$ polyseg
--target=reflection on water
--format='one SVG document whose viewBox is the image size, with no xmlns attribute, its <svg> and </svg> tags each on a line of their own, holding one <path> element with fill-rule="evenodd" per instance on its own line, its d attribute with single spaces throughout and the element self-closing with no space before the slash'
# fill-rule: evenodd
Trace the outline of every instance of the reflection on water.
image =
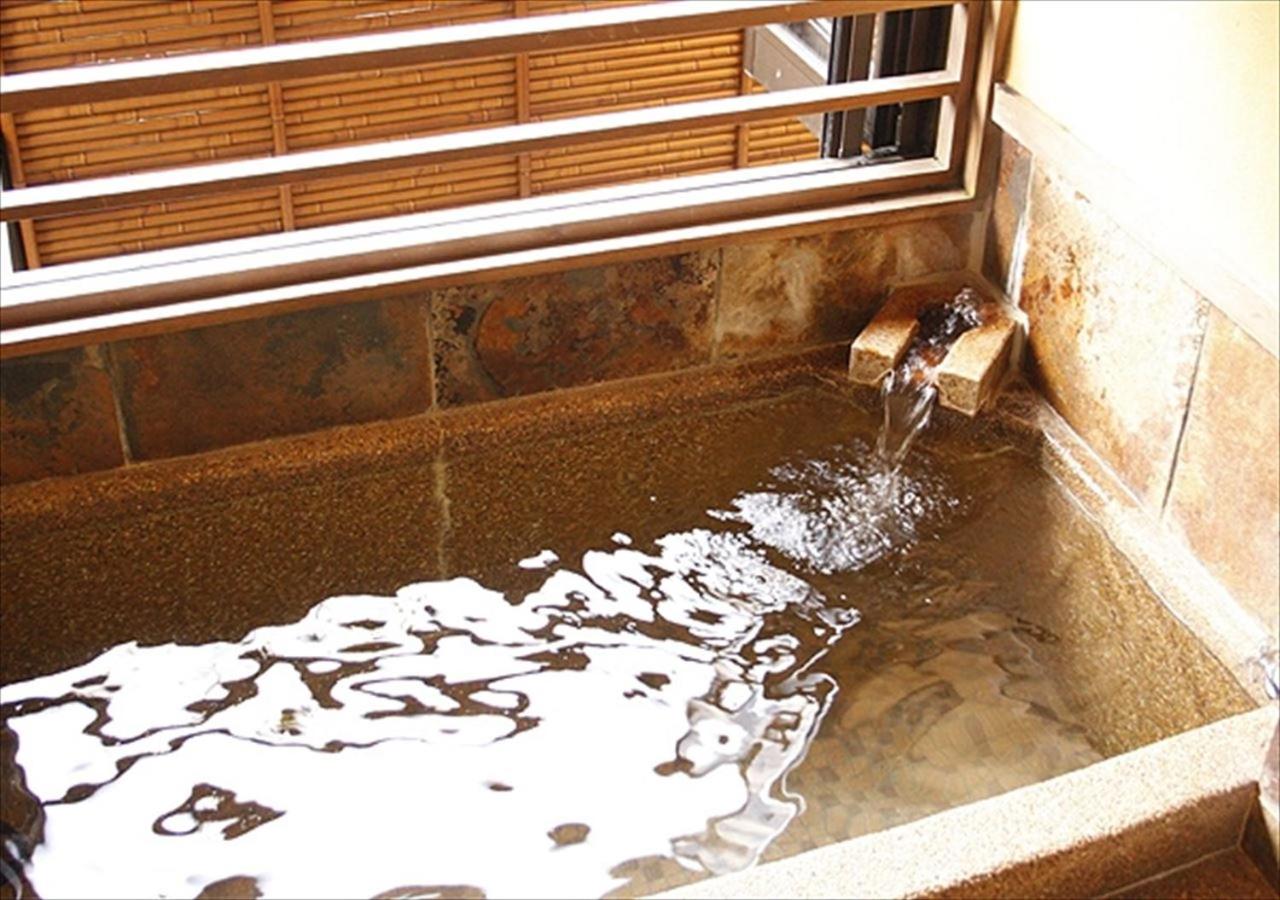
<svg viewBox="0 0 1280 900">
<path fill-rule="evenodd" d="M 690 877 L 751 866 L 783 835 L 816 828 L 796 821 L 812 803 L 823 818 L 863 806 L 890 819 L 905 805 L 904 776 L 969 778 L 992 758 L 1014 787 L 1097 759 L 1033 650 L 1043 636 L 1010 615 L 977 606 L 940 617 L 930 611 L 944 586 L 881 585 L 880 595 L 902 594 L 901 616 L 862 622 L 859 573 L 909 552 L 921 537 L 943 534 L 969 501 L 940 467 L 924 465 L 903 473 L 895 507 L 883 507 L 883 473 L 868 442 L 854 442 L 785 460 L 698 526 L 645 543 L 615 533 L 611 544 L 563 559 L 551 547 L 518 563 L 533 589 L 501 593 L 466 578 L 408 585 L 392 596 L 340 596 L 323 600 L 298 622 L 258 627 L 236 643 L 115 647 L 77 669 L 2 687 L 0 716 L 17 744 L 18 776 L 43 808 L 42 831 L 24 866 L 27 881 L 44 896 L 196 896 L 204 890 L 268 896 L 589 896 L 654 889 L 673 883 L 676 864 Z M 802 765 L 815 745 L 823 758 Z M 945 799 L 945 784 L 925 788 Z"/>
</svg>

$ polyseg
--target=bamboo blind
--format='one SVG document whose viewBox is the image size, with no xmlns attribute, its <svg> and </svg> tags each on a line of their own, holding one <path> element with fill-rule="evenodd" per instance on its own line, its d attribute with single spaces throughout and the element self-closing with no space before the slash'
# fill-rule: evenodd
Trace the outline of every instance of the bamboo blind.
<svg viewBox="0 0 1280 900">
<path fill-rule="evenodd" d="M 738 32 L 620 43 L 569 51 L 526 54 L 154 96 L 0 115 L 14 186 L 36 185 L 218 160 L 241 159 L 357 143 L 763 91 L 742 72 L 743 33 Z M 29 264 L 44 265 L 536 194 L 816 157 L 817 142 L 799 120 L 688 130 L 639 141 L 603 142 L 512 157 L 470 159 L 386 173 L 40 220 L 22 224 Z M 56 0 L 5 0 L 0 6 L 0 65 L 9 73 L 162 55 L 587 9 L 619 0 Z"/>
</svg>

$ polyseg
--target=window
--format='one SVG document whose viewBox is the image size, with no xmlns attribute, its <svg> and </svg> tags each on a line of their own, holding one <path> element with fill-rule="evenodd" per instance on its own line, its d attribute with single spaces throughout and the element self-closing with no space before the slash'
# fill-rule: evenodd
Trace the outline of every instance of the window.
<svg viewBox="0 0 1280 900">
<path fill-rule="evenodd" d="M 0 196 L 0 215 L 13 224 L 28 270 L 7 276 L 0 308 L 0 349 L 41 336 L 92 330 L 104 316 L 135 312 L 132 323 L 184 316 L 195 302 L 205 312 L 279 303 L 303 304 L 309 291 L 327 303 L 434 278 L 460 277 L 471 266 L 525 265 L 559 254 L 585 259 L 659 240 L 695 240 L 712 224 L 764 229 L 767 217 L 845 208 L 861 198 L 913 196 L 960 187 L 984 4 L 909 0 L 381 0 L 270 0 L 190 0 L 182 14 L 161 2 L 94 6 L 8 0 L 0 12 L 0 113 L 11 185 Z"/>
<path fill-rule="evenodd" d="M 940 70 L 946 65 L 947 45 L 952 9 L 946 6 L 842 18 L 835 25 L 827 79 L 832 83 Z M 936 147 L 939 121 L 942 111 L 940 99 L 934 99 L 839 111 L 826 115 L 822 152 L 830 156 L 876 160 L 895 158 L 918 158 L 933 154 Z"/>
</svg>

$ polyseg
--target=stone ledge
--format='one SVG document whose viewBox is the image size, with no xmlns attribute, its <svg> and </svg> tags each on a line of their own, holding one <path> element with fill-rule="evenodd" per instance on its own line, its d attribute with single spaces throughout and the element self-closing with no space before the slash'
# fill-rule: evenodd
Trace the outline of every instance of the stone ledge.
<svg viewBox="0 0 1280 900">
<path fill-rule="evenodd" d="M 1275 709 L 1263 708 L 1243 713 L 1061 776 L 899 826 L 735 873 L 697 882 L 660 895 L 665 898 L 774 897 L 910 897 L 914 896 L 1023 897 L 1099 896 L 1166 872 L 1209 854 L 1239 846 L 1242 824 L 1257 799 L 1257 761 L 1277 722 Z"/>
</svg>

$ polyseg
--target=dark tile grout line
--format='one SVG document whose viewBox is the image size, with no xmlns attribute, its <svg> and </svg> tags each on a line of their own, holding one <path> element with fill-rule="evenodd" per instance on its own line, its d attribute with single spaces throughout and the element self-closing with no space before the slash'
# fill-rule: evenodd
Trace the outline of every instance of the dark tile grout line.
<svg viewBox="0 0 1280 900">
<path fill-rule="evenodd" d="M 423 328 L 425 333 L 428 362 L 429 385 L 428 390 L 428 410 L 436 410 L 438 406 L 438 383 L 436 368 L 435 341 L 433 318 L 433 300 L 430 292 L 428 292 L 417 302 L 423 319 Z"/>
<path fill-rule="evenodd" d="M 121 399 L 122 391 L 119 383 L 118 372 L 111 343 L 106 344 L 97 344 L 86 347 L 86 354 L 101 366 L 107 376 L 117 427 L 117 435 L 120 443 L 122 456 L 122 467 L 127 467 L 136 463 L 128 433 L 128 429 Z"/>
<path fill-rule="evenodd" d="M 1196 350 L 1196 357 L 1192 372 L 1191 383 L 1189 384 L 1171 460 L 1158 518 L 1162 523 L 1167 512 L 1189 419 L 1202 364 L 1204 347 L 1208 340 L 1208 334 L 1211 323 L 1213 306 L 1207 299 L 1197 294 L 1197 299 L 1205 307 L 1204 320 Z"/>
<path fill-rule="evenodd" d="M 715 364 L 720 359 L 720 322 L 721 296 L 723 288 L 724 264 L 724 246 L 719 246 L 716 250 L 716 282 L 712 298 L 712 304 L 710 320 L 711 336 L 709 360 L 711 364 Z"/>
</svg>

